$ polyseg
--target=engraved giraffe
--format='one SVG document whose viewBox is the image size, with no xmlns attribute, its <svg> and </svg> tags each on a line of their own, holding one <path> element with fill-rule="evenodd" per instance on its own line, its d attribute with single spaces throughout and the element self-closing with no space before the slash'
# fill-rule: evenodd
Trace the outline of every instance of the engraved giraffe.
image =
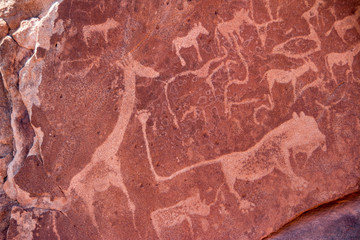
<svg viewBox="0 0 360 240">
<path fill-rule="evenodd" d="M 129 210 L 132 212 L 134 229 L 136 229 L 135 220 L 135 206 L 130 197 L 121 172 L 121 164 L 117 154 L 119 148 L 121 144 L 135 105 L 136 76 L 152 78 L 158 77 L 159 73 L 151 68 L 141 65 L 138 61 L 134 60 L 131 53 L 122 61 L 115 62 L 124 72 L 124 90 L 120 98 L 120 110 L 117 121 L 113 130 L 102 144 L 94 152 L 89 163 L 77 174 L 72 178 L 66 194 L 70 196 L 74 192 L 84 201 L 89 211 L 90 217 L 94 226 L 98 228 L 95 215 L 93 203 L 93 199 L 96 192 L 101 192 L 107 190 L 112 185 L 121 189 L 127 198 Z"/>
<path fill-rule="evenodd" d="M 201 34 L 203 34 L 208 35 L 209 33 L 202 25 L 200 22 L 199 24 L 195 24 L 193 28 L 189 31 L 187 35 L 183 37 L 177 37 L 173 40 L 172 45 L 172 49 L 176 51 L 176 55 L 179 57 L 182 66 L 185 66 L 186 64 L 185 60 L 182 57 L 180 53 L 181 48 L 189 48 L 193 46 L 195 47 L 197 54 L 198 61 L 201 62 L 202 58 L 200 54 L 199 46 L 197 41 L 197 37 Z"/>
<path fill-rule="evenodd" d="M 161 176 L 156 173 L 153 163 L 146 131 L 146 123 L 151 114 L 148 110 L 143 110 L 138 113 L 138 118 L 141 124 L 149 165 L 156 181 L 158 182 L 171 180 L 179 175 L 200 167 L 218 163 L 220 163 L 230 192 L 236 197 L 240 209 L 244 211 L 252 210 L 254 205 L 250 202 L 241 198 L 239 194 L 234 187 L 236 180 L 253 181 L 260 179 L 271 173 L 276 168 L 291 179 L 292 187 L 300 190 L 307 186 L 307 181 L 301 177 L 297 176 L 292 169 L 290 161 L 290 148 L 294 151 L 304 151 L 309 156 L 319 147 L 326 152 L 326 140 L 325 135 L 321 133 L 317 123 L 313 117 L 307 116 L 302 112 L 298 115 L 293 112 L 293 117 L 268 133 L 257 143 L 252 147 L 245 151 L 241 152 L 235 152 L 223 155 L 211 160 L 200 162 L 184 168 L 175 172 L 169 176 Z"/>
</svg>

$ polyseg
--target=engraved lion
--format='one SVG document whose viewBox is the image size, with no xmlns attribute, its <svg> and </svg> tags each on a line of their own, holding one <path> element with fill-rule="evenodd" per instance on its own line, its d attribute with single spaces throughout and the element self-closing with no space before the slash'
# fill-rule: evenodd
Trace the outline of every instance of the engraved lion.
<svg viewBox="0 0 360 240">
<path fill-rule="evenodd" d="M 269 174 L 276 168 L 289 177 L 292 183 L 292 187 L 299 190 L 307 186 L 307 181 L 303 178 L 296 175 L 293 171 L 290 161 L 290 148 L 295 153 L 300 152 L 304 152 L 309 156 L 319 147 L 326 152 L 326 139 L 324 134 L 320 132 L 318 125 L 314 118 L 310 116 L 306 116 L 302 111 L 299 116 L 293 112 L 293 118 L 285 122 L 265 135 L 262 140 L 246 151 L 242 152 L 235 152 L 220 157 L 212 161 L 220 162 L 225 176 L 226 182 L 231 193 L 234 194 L 239 202 L 239 207 L 244 210 L 251 209 L 254 205 L 247 201 L 242 199 L 234 187 L 236 179 L 248 181 L 252 181 L 260 179 Z"/>
<path fill-rule="evenodd" d="M 276 168 L 289 177 L 293 188 L 299 190 L 307 187 L 308 182 L 303 178 L 296 175 L 291 167 L 290 158 L 290 150 L 295 154 L 299 152 L 305 152 L 308 158 L 319 146 L 326 152 L 326 139 L 324 134 L 320 131 L 317 123 L 312 116 L 307 116 L 302 112 L 298 116 L 294 111 L 293 117 L 268 133 L 257 143 L 246 151 L 230 153 L 211 160 L 200 162 L 180 170 L 167 177 L 163 176 L 159 176 L 154 172 L 160 181 L 170 180 L 179 175 L 200 167 L 218 163 L 220 163 L 222 168 L 229 191 L 237 198 L 239 204 L 239 208 L 246 211 L 253 209 L 254 204 L 246 200 L 242 199 L 234 187 L 236 180 L 253 181 L 261 179 L 272 172 Z"/>
<path fill-rule="evenodd" d="M 235 152 L 220 156 L 214 159 L 200 162 L 184 168 L 168 176 L 160 176 L 155 172 L 150 155 L 150 149 L 148 149 L 148 156 L 152 171 L 157 181 L 168 181 L 180 175 L 200 167 L 218 163 L 220 163 L 222 168 L 229 191 L 237 198 L 239 204 L 239 208 L 246 211 L 251 209 L 255 206 L 251 202 L 242 199 L 234 187 L 236 180 L 253 181 L 261 179 L 272 172 L 276 168 L 289 177 L 293 188 L 299 190 L 307 187 L 308 182 L 303 178 L 296 175 L 291 167 L 290 158 L 290 149 L 294 155 L 299 152 L 306 153 L 308 158 L 317 148 L 321 147 L 323 151 L 326 151 L 326 137 L 319 129 L 318 125 L 313 116 L 306 116 L 302 111 L 299 116 L 294 112 L 291 119 L 283 123 L 268 133 L 257 143 L 252 147 L 245 151 L 239 152 Z M 145 128 L 146 121 L 141 122 Z M 145 142 L 147 142 L 145 131 L 144 132 Z"/>
</svg>

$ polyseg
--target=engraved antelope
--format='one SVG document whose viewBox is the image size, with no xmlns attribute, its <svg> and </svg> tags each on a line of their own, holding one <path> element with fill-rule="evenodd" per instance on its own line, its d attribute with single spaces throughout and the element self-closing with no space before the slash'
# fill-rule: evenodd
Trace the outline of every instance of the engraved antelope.
<svg viewBox="0 0 360 240">
<path fill-rule="evenodd" d="M 271 173 L 276 168 L 282 172 L 291 179 L 292 185 L 295 189 L 301 189 L 307 186 L 307 181 L 293 172 L 290 161 L 290 148 L 295 152 L 305 152 L 308 157 L 319 147 L 326 152 L 326 140 L 325 135 L 321 133 L 317 123 L 313 117 L 307 116 L 302 112 L 298 115 L 293 112 L 293 117 L 268 133 L 257 143 L 249 149 L 243 152 L 235 152 L 220 156 L 214 159 L 200 162 L 184 168 L 168 176 L 159 176 L 154 169 L 150 152 L 149 144 L 146 133 L 146 122 L 150 113 L 145 111 L 139 115 L 139 119 L 142 125 L 142 129 L 145 142 L 148 159 L 151 169 L 156 181 L 160 182 L 170 180 L 181 174 L 183 174 L 199 167 L 220 163 L 230 192 L 235 196 L 238 201 L 240 209 L 245 211 L 253 209 L 254 205 L 250 202 L 241 198 L 239 194 L 234 187 L 236 180 L 252 181 L 260 179 Z"/>
<path fill-rule="evenodd" d="M 197 54 L 198 61 L 202 62 L 202 58 L 200 54 L 199 47 L 197 40 L 197 37 L 201 34 L 203 34 L 208 35 L 209 33 L 202 25 L 200 22 L 199 24 L 195 24 L 194 26 L 188 33 L 185 37 L 177 37 L 173 40 L 172 45 L 172 49 L 176 51 L 176 55 L 179 57 L 182 66 L 185 66 L 186 64 L 185 60 L 182 57 L 180 53 L 181 48 L 188 48 L 194 46 L 196 50 Z"/>
<path fill-rule="evenodd" d="M 360 51 L 360 44 L 355 45 L 351 50 L 345 52 L 339 53 L 335 52 L 327 54 L 325 58 L 326 60 L 326 65 L 327 69 L 330 73 L 332 78 L 336 83 L 337 85 L 337 81 L 334 75 L 333 70 L 334 65 L 336 65 L 343 66 L 347 64 L 350 68 L 346 71 L 346 75 L 348 75 L 348 72 L 353 72 L 352 66 L 353 64 L 354 58 Z"/>
<path fill-rule="evenodd" d="M 264 76 L 260 82 L 264 80 L 266 77 L 267 83 L 268 81 L 269 93 L 272 101 L 273 103 L 272 89 L 274 85 L 275 82 L 279 83 L 284 84 L 291 82 L 291 84 L 293 88 L 293 98 L 295 102 L 296 96 L 296 86 L 297 78 L 301 76 L 306 72 L 310 70 L 315 71 L 313 72 L 318 72 L 318 70 L 316 66 L 312 61 L 308 60 L 303 64 L 303 65 L 297 68 L 286 71 L 287 70 L 275 69 L 271 69 L 267 71 L 264 75 Z"/>
<path fill-rule="evenodd" d="M 330 29 L 325 35 L 327 36 L 331 33 L 334 28 L 335 30 L 344 43 L 346 43 L 345 39 L 345 35 L 347 31 L 353 28 L 355 28 L 358 33 L 360 34 L 360 26 L 357 20 L 360 16 L 360 7 L 358 7 L 356 11 L 353 15 L 348 16 L 340 20 L 335 21 L 333 25 Z"/>
</svg>

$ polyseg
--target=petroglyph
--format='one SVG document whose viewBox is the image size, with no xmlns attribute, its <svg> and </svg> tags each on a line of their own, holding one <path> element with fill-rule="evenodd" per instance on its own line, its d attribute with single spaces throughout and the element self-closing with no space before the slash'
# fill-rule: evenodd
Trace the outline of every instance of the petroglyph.
<svg viewBox="0 0 360 240">
<path fill-rule="evenodd" d="M 217 201 L 219 192 L 222 184 L 217 191 L 214 201 L 210 204 L 206 204 L 205 199 L 201 201 L 199 190 L 197 190 L 195 194 L 183 200 L 172 206 L 165 208 L 157 209 L 151 213 L 151 218 L 153 226 L 159 239 L 162 239 L 162 233 L 161 235 L 163 229 L 170 228 L 180 224 L 185 221 L 188 223 L 190 231 L 192 237 L 194 237 L 193 226 L 192 221 L 190 215 L 194 215 L 206 217 L 210 214 L 211 208 Z"/>
<path fill-rule="evenodd" d="M 179 128 L 178 120 L 175 114 L 172 109 L 169 101 L 168 90 L 170 84 L 176 81 L 177 78 L 180 77 L 186 76 L 191 74 L 199 78 L 206 78 L 205 81 L 208 84 L 212 91 L 213 95 L 215 95 L 215 88 L 212 81 L 212 78 L 214 74 L 224 67 L 223 63 L 220 63 L 210 74 L 210 67 L 214 64 L 223 60 L 228 56 L 228 52 L 225 47 L 222 47 L 223 51 L 224 51 L 224 55 L 210 60 L 207 62 L 200 68 L 196 70 L 191 70 L 182 72 L 176 75 L 166 82 L 164 86 L 164 90 L 167 103 L 168 109 L 173 118 L 173 122 L 176 127 Z"/>
<path fill-rule="evenodd" d="M 325 5 L 326 4 L 325 1 L 321 0 L 316 0 L 311 8 L 307 11 L 302 14 L 302 18 L 303 18 L 307 21 L 309 25 L 311 24 L 310 22 L 311 18 L 315 17 L 316 19 L 316 24 L 318 24 L 319 20 L 319 13 L 318 9 L 319 9 L 321 5 Z"/>
<path fill-rule="evenodd" d="M 325 35 L 327 36 L 331 33 L 334 28 L 335 30 L 344 43 L 346 43 L 345 36 L 346 32 L 354 27 L 356 30 L 360 35 L 360 26 L 357 20 L 360 16 L 360 7 L 358 7 L 356 11 L 353 15 L 348 16 L 340 20 L 336 20 L 333 25 L 330 29 Z"/>
<path fill-rule="evenodd" d="M 273 110 L 274 106 L 274 103 L 271 96 L 269 95 L 271 94 L 267 94 L 265 95 L 267 102 L 268 100 L 269 105 L 265 104 L 262 104 L 258 107 L 254 108 L 253 118 L 255 123 L 258 125 L 262 124 L 257 120 L 257 115 L 258 111 L 262 110 L 260 109 L 265 109 L 270 111 Z"/>
<path fill-rule="evenodd" d="M 215 40 L 220 48 L 220 35 L 224 37 L 231 45 L 231 46 L 235 46 L 238 53 L 241 49 L 238 44 L 237 39 L 239 38 L 241 42 L 245 42 L 241 35 L 241 31 L 240 29 L 242 25 L 247 24 L 254 26 L 259 37 L 262 45 L 264 48 L 267 36 L 267 31 L 269 24 L 284 21 L 278 18 L 274 19 L 272 15 L 267 2 L 267 7 L 270 17 L 271 15 L 271 20 L 267 22 L 261 24 L 255 23 L 253 15 L 252 18 L 249 15 L 249 10 L 242 9 L 239 11 L 235 12 L 233 18 L 230 20 L 225 22 L 223 21 L 216 26 L 215 33 Z"/>
<path fill-rule="evenodd" d="M 243 43 L 244 39 L 241 36 L 240 32 L 240 28 L 244 23 L 248 23 L 249 24 L 253 23 L 252 19 L 250 19 L 248 10 L 242 9 L 239 11 L 235 12 L 233 17 L 230 21 L 222 22 L 218 24 L 215 30 L 215 39 L 217 43 L 219 48 L 220 48 L 220 35 L 224 37 L 228 43 L 229 43 L 233 46 L 238 46 L 237 42 L 237 38 L 239 38 Z"/>
<path fill-rule="evenodd" d="M 308 35 L 296 37 L 291 38 L 282 43 L 279 44 L 275 46 L 274 47 L 272 51 L 273 54 L 280 54 L 290 58 L 300 58 L 302 59 L 316 52 L 321 50 L 321 41 L 317 33 L 311 25 L 309 25 L 310 32 Z M 298 53 L 293 53 L 286 49 L 286 45 L 293 41 L 300 41 L 298 40 L 303 40 L 314 41 L 316 46 L 315 48 L 312 48 L 304 52 Z"/>
<path fill-rule="evenodd" d="M 264 47 L 266 42 L 267 37 L 267 33 L 269 24 L 274 23 L 278 23 L 284 21 L 280 18 L 279 17 L 279 5 L 276 10 L 275 17 L 273 15 L 270 8 L 270 0 L 265 0 L 265 6 L 267 13 L 271 20 L 260 24 L 256 23 L 256 21 L 252 21 L 252 26 L 253 24 L 256 28 L 257 33 L 260 39 L 262 47 Z M 250 1 L 252 19 L 254 19 L 254 14 L 255 10 L 254 8 L 253 1 Z"/>
<path fill-rule="evenodd" d="M 97 224 L 94 211 L 93 200 L 95 193 L 104 191 L 108 189 L 110 185 L 120 188 L 127 198 L 129 208 L 133 216 L 133 223 L 136 230 L 135 219 L 135 206 L 130 197 L 127 189 L 124 183 L 121 171 L 121 163 L 117 156 L 117 152 L 123 140 L 124 135 L 135 105 L 135 92 L 136 76 L 152 78 L 158 77 L 159 73 L 149 67 L 145 67 L 135 60 L 133 58 L 130 52 L 126 58 L 122 61 L 117 61 L 116 63 L 124 72 L 124 91 L 120 99 L 120 105 L 121 105 L 118 119 L 113 130 L 104 142 L 104 143 L 97 148 L 92 156 L 91 161 L 76 175 L 72 179 L 69 187 L 67 191 L 67 195 L 71 195 L 73 191 L 84 201 L 87 207 L 94 226 L 98 227 Z"/>
<path fill-rule="evenodd" d="M 194 106 L 191 106 L 183 115 L 181 119 L 181 122 L 185 120 L 187 116 L 191 114 L 191 113 L 193 114 L 193 118 L 195 119 L 200 115 L 202 115 L 204 119 L 205 123 L 207 121 L 206 118 L 206 114 L 204 109 L 201 109 L 201 111 L 198 107 Z"/>
<path fill-rule="evenodd" d="M 120 25 L 112 18 L 109 18 L 106 22 L 100 24 L 84 26 L 82 31 L 83 31 L 84 40 L 88 46 L 88 40 L 93 32 L 101 32 L 104 37 L 106 44 L 108 41 L 108 31 L 113 28 L 115 28 Z"/>
<path fill-rule="evenodd" d="M 307 90 L 311 88 L 316 88 L 321 92 L 325 92 L 328 90 L 325 87 L 325 83 L 326 83 L 324 79 L 324 75 L 322 72 L 319 77 L 318 77 L 312 82 L 308 84 L 307 84 L 298 91 L 295 101 L 299 98 L 300 98 L 303 93 Z"/>
<path fill-rule="evenodd" d="M 318 69 L 314 63 L 310 60 L 306 60 L 304 64 L 297 68 L 289 70 L 289 71 L 278 69 L 271 69 L 266 72 L 263 77 L 261 81 L 265 79 L 267 80 L 269 89 L 269 93 L 273 103 L 272 89 L 274 85 L 275 82 L 283 84 L 289 83 L 290 82 L 293 88 L 293 100 L 295 101 L 297 95 L 296 94 L 296 84 L 297 78 L 301 76 L 308 71 L 311 70 L 318 73 Z"/>
<path fill-rule="evenodd" d="M 240 105 L 253 103 L 258 101 L 260 99 L 254 99 L 256 98 L 251 99 L 247 99 L 239 102 L 229 101 L 228 96 L 228 88 L 232 85 L 234 84 L 239 85 L 243 85 L 247 84 L 249 80 L 248 75 L 248 67 L 247 63 L 243 57 L 241 58 L 243 65 L 244 63 L 245 71 L 245 75 L 246 73 L 244 80 L 235 79 L 231 79 L 230 75 L 229 66 L 231 64 L 237 64 L 239 63 L 233 60 L 227 60 L 225 64 L 226 66 L 228 79 L 230 79 L 230 81 L 225 85 L 224 92 L 224 104 L 225 114 L 231 116 L 231 107 L 234 105 Z"/>
<path fill-rule="evenodd" d="M 360 44 L 356 44 L 351 50 L 345 52 L 339 53 L 335 52 L 327 54 L 325 57 L 327 70 L 329 71 L 333 80 L 337 83 L 337 80 L 333 72 L 333 68 L 336 64 L 337 65 L 341 66 L 348 65 L 349 69 L 345 72 L 347 77 L 349 72 L 353 73 L 353 69 L 352 67 L 354 59 L 354 58 L 360 51 Z"/>
<path fill-rule="evenodd" d="M 235 190 L 234 186 L 237 179 L 245 181 L 254 181 L 262 178 L 269 174 L 276 168 L 282 172 L 291 179 L 292 187 L 299 190 L 307 186 L 307 181 L 294 173 L 291 166 L 290 159 L 290 148 L 294 151 L 304 151 L 309 157 L 319 146 L 326 152 L 326 142 L 325 135 L 320 132 L 318 125 L 314 118 L 301 112 L 299 117 L 296 113 L 293 113 L 293 118 L 285 122 L 265 135 L 262 140 L 246 151 L 242 152 L 235 152 L 220 156 L 212 160 L 203 161 L 184 168 L 168 176 L 159 176 L 156 172 L 153 166 L 149 145 L 146 132 L 146 122 L 151 113 L 144 111 L 138 115 L 142 128 L 149 164 L 156 181 L 165 181 L 170 180 L 181 174 L 183 174 L 197 168 L 217 163 L 220 163 L 230 192 L 235 196 L 239 204 L 239 208 L 243 211 L 253 210 L 254 205 L 250 202 L 241 198 L 239 193 Z"/>
<path fill-rule="evenodd" d="M 172 49 L 176 51 L 176 54 L 179 58 L 182 66 L 185 66 L 186 64 L 185 60 L 182 57 L 180 53 L 181 48 L 186 48 L 195 47 L 197 54 L 198 61 L 201 62 L 202 58 L 200 54 L 199 47 L 197 40 L 197 37 L 201 34 L 209 35 L 208 34 L 210 33 L 201 25 L 203 24 L 199 23 L 194 25 L 194 26 L 188 33 L 185 37 L 177 37 L 173 40 L 172 45 Z"/>
<path fill-rule="evenodd" d="M 317 120 L 319 120 L 324 116 L 324 112 L 326 114 L 327 126 L 327 128 L 330 128 L 331 124 L 330 124 L 331 119 L 330 119 L 332 110 L 331 112 L 332 107 L 336 105 L 342 101 L 343 101 L 344 97 L 345 97 L 345 93 L 343 93 L 341 97 L 337 101 L 331 102 L 330 100 L 332 99 L 326 99 L 328 100 L 324 103 L 321 103 L 317 100 L 315 100 L 315 104 L 317 104 L 321 109 L 322 107 L 322 111 L 320 111 L 317 117 Z"/>
</svg>

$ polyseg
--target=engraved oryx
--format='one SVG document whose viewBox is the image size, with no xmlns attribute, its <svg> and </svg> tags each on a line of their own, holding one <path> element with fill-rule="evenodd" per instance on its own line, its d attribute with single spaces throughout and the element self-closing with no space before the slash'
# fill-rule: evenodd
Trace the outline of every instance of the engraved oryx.
<svg viewBox="0 0 360 240">
<path fill-rule="evenodd" d="M 181 48 L 189 48 L 193 46 L 195 47 L 197 54 L 198 61 L 202 61 L 202 58 L 200 54 L 199 47 L 197 40 L 197 37 L 201 34 L 209 35 L 207 34 L 209 34 L 208 30 L 204 27 L 203 27 L 201 23 L 197 23 L 199 24 L 195 24 L 193 28 L 189 31 L 187 35 L 183 37 L 177 37 L 173 40 L 172 45 L 172 49 L 176 51 L 176 55 L 179 57 L 182 66 L 185 66 L 186 64 L 185 60 L 182 57 L 180 53 Z"/>
</svg>

